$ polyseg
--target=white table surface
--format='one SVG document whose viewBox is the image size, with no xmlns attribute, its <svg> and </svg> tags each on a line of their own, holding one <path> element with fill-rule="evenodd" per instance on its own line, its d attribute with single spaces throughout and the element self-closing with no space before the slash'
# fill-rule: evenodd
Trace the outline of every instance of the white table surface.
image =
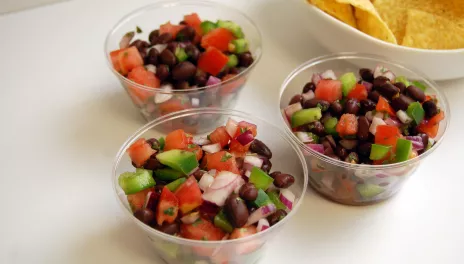
<svg viewBox="0 0 464 264">
<path fill-rule="evenodd" d="M 107 68 L 103 54 L 103 41 L 111 26 L 127 12 L 153 1 L 73 0 L 71 1 L 6 15 L 0 17 L 0 147 L 0 197 L 2 212 L 0 219 L 0 263 L 113 263 L 160 263 L 143 236 L 123 215 L 114 198 L 110 181 L 110 171 L 114 155 L 123 141 L 144 122 Z M 464 174 L 461 169 L 464 162 L 463 118 L 464 112 L 464 79 L 440 83 L 451 103 L 452 117 L 447 138 L 434 154 L 429 157 L 399 195 L 387 202 L 371 207 L 348 207 L 329 202 L 308 191 L 301 209 L 280 234 L 277 240 L 272 242 L 263 263 L 462 263 L 464 256 L 464 211 L 463 200 Z M 279 86 L 290 71 L 305 60 L 324 53 L 324 49 L 314 44 L 303 25 L 312 21 L 295 1 L 274 1 L 270 0 L 234 1 L 228 1 L 254 17 L 264 36 L 264 55 L 240 97 L 237 109 L 249 111 L 274 122 L 280 122 L 277 110 Z"/>
</svg>

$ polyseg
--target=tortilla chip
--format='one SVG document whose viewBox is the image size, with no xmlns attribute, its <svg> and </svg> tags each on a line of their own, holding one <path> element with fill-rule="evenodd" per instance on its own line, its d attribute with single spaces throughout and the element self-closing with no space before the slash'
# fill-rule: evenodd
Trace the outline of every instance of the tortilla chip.
<svg viewBox="0 0 464 264">
<path fill-rule="evenodd" d="M 407 9 L 394 4 L 395 0 L 377 0 L 374 2 L 374 6 L 381 17 L 386 23 L 394 35 L 398 43 L 402 43 L 404 36 L 406 27 L 407 17 Z"/>
<path fill-rule="evenodd" d="M 356 27 L 356 21 L 354 15 L 354 13 L 352 7 L 348 4 L 337 3 L 335 0 L 306 0 L 310 3 L 325 12 L 343 22 L 353 27 Z"/>
<path fill-rule="evenodd" d="M 368 0 L 336 0 L 340 3 L 351 4 L 355 9 L 355 16 L 358 29 L 365 33 L 381 40 L 395 44 L 397 44 L 397 41 L 394 35 L 385 22 L 383 21 L 371 2 Z"/>
<path fill-rule="evenodd" d="M 410 9 L 407 15 L 408 18 L 404 37 L 402 45 L 412 47 L 426 49 L 455 49 L 464 48 L 464 29 L 449 19 L 418 10 Z"/>
</svg>

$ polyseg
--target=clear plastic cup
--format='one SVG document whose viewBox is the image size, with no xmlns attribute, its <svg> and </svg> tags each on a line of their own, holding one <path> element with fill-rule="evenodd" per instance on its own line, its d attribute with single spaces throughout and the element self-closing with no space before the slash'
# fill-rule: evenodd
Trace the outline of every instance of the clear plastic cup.
<svg viewBox="0 0 464 264">
<path fill-rule="evenodd" d="M 158 255 L 169 264 L 192 263 L 202 264 L 207 263 L 254 263 L 260 259 L 264 252 L 266 243 L 275 237 L 298 210 L 302 202 L 308 181 L 308 172 L 303 154 L 295 142 L 279 128 L 247 113 L 238 111 L 206 108 L 192 109 L 166 115 L 150 122 L 134 133 L 123 145 L 117 154 L 112 172 L 113 187 L 118 201 L 124 212 L 138 227 L 142 229 Z M 272 172 L 277 170 L 294 175 L 295 183 L 289 188 L 296 196 L 294 207 L 284 219 L 268 229 L 251 236 L 234 240 L 212 241 L 199 241 L 186 239 L 165 234 L 143 223 L 133 216 L 125 194 L 118 184 L 118 177 L 121 173 L 134 170 L 129 157 L 125 154 L 128 147 L 139 138 L 161 137 L 167 135 L 157 129 L 167 124 L 190 118 L 197 115 L 206 115 L 225 122 L 229 117 L 239 121 L 243 120 L 257 125 L 258 131 L 257 138 L 264 142 L 271 150 L 273 154 L 272 163 Z M 195 135 L 205 135 L 211 132 L 211 127 L 184 127 L 185 132 Z M 160 130 L 165 131 L 165 127 Z"/>
<path fill-rule="evenodd" d="M 177 1 L 168 1 L 164 0 L 141 8 L 132 12 L 121 19 L 108 34 L 105 44 L 105 55 L 108 65 L 130 97 L 135 107 L 139 109 L 142 115 L 149 121 L 169 113 L 192 108 L 208 107 L 231 108 L 235 106 L 238 95 L 249 77 L 252 70 L 258 62 L 262 54 L 261 43 L 261 33 L 251 19 L 241 12 L 233 8 L 213 2 L 197 0 Z M 233 77 L 219 84 L 198 88 L 193 88 L 182 90 L 173 90 L 169 92 L 161 89 L 156 89 L 135 83 L 122 75 L 113 68 L 109 55 L 111 51 L 119 49 L 119 43 L 124 34 L 135 30 L 137 26 L 144 31 L 140 34 L 136 34 L 135 39 L 147 40 L 150 32 L 166 22 L 177 23 L 183 20 L 183 16 L 194 12 L 198 13 L 201 19 L 213 21 L 219 20 L 230 20 L 238 24 L 242 29 L 249 44 L 249 48 L 254 58 L 254 62 L 250 66 Z"/>
<path fill-rule="evenodd" d="M 410 79 L 424 82 L 428 87 L 425 94 L 435 95 L 439 102 L 439 106 L 445 115 L 445 119 L 441 122 L 435 145 L 430 149 L 417 157 L 403 162 L 385 165 L 352 164 L 330 158 L 311 149 L 300 141 L 293 133 L 288 125 L 285 125 L 286 131 L 304 152 L 309 171 L 309 182 L 311 187 L 324 197 L 339 203 L 351 205 L 366 205 L 376 203 L 388 199 L 399 191 L 407 180 L 416 170 L 422 161 L 429 155 L 441 144 L 450 120 L 450 112 L 447 100 L 442 92 L 440 92 L 436 83 L 430 80 L 423 74 L 402 65 L 377 56 L 354 53 L 340 53 L 332 55 L 319 57 L 304 63 L 294 70 L 283 82 L 280 93 L 280 109 L 285 109 L 293 95 L 301 93 L 304 85 L 310 81 L 313 73 L 320 73 L 330 69 L 338 76 L 347 72 L 355 72 L 357 75 L 360 68 L 369 68 L 373 69 L 378 65 L 382 65 L 388 68 L 398 76 L 405 76 Z M 287 124 L 286 118 L 282 115 L 282 120 Z"/>
</svg>

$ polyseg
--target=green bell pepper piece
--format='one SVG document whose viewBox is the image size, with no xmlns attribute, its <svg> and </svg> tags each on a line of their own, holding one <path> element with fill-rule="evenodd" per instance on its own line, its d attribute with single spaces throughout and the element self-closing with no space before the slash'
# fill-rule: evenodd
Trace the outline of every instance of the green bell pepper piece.
<svg viewBox="0 0 464 264">
<path fill-rule="evenodd" d="M 160 137 L 158 141 L 159 142 L 160 150 L 163 150 L 165 145 L 165 139 L 164 137 Z"/>
<path fill-rule="evenodd" d="M 238 57 L 234 54 L 232 54 L 228 56 L 228 60 L 227 65 L 229 68 L 232 68 L 238 65 Z"/>
<path fill-rule="evenodd" d="M 316 107 L 312 108 L 300 110 L 296 112 L 292 115 L 291 120 L 292 127 L 298 127 L 302 125 L 308 124 L 321 119 L 322 115 L 322 112 L 320 108 Z"/>
<path fill-rule="evenodd" d="M 202 29 L 203 34 L 206 34 L 215 29 L 219 26 L 215 25 L 217 24 L 210 21 L 206 20 L 207 21 L 203 21 L 200 25 L 201 31 Z"/>
<path fill-rule="evenodd" d="M 271 177 L 265 172 L 259 168 L 257 167 L 253 167 L 249 178 L 249 182 L 254 184 L 257 189 L 261 189 L 265 190 L 273 183 L 274 179 Z"/>
<path fill-rule="evenodd" d="M 217 27 L 226 29 L 233 33 L 233 35 L 237 38 L 243 38 L 244 36 L 244 34 L 240 26 L 234 22 L 226 20 L 227 21 L 222 20 L 218 20 L 216 24 L 217 24 Z"/>
<path fill-rule="evenodd" d="M 411 85 L 410 83 L 405 76 L 399 76 L 395 78 L 395 82 L 397 83 L 400 82 L 402 83 L 407 87 Z"/>
<path fill-rule="evenodd" d="M 347 96 L 350 92 L 355 86 L 357 82 L 355 74 L 353 72 L 349 72 L 344 74 L 338 79 L 341 81 L 342 85 L 342 91 L 344 96 Z"/>
<path fill-rule="evenodd" d="M 412 84 L 413 85 L 419 88 L 423 91 L 425 92 L 427 88 L 427 86 L 423 83 L 419 81 L 413 81 Z"/>
<path fill-rule="evenodd" d="M 234 229 L 234 228 L 223 211 L 222 209 L 214 218 L 214 225 L 219 228 L 228 233 L 232 233 Z"/>
<path fill-rule="evenodd" d="M 264 190 L 260 189 L 258 191 L 258 195 L 257 197 L 252 203 L 259 208 L 260 207 L 273 203 L 270 198 L 266 193 Z"/>
<path fill-rule="evenodd" d="M 423 120 L 424 118 L 425 112 L 422 106 L 419 102 L 412 102 L 408 107 L 406 113 L 407 111 L 408 116 L 410 116 L 414 121 L 416 125 L 420 124 Z"/>
<path fill-rule="evenodd" d="M 133 194 L 148 188 L 155 186 L 156 183 L 152 176 L 152 171 L 148 170 L 141 169 L 137 169 L 136 172 L 125 172 L 120 175 L 118 179 L 118 185 L 122 188 L 126 195 Z"/>
<path fill-rule="evenodd" d="M 370 157 L 368 157 L 372 160 L 380 160 L 384 158 L 388 153 L 391 149 L 391 146 L 387 146 L 376 144 L 372 144 L 371 149 Z"/>
<path fill-rule="evenodd" d="M 408 160 L 410 155 L 412 151 L 412 141 L 400 138 L 397 141 L 396 147 L 395 160 L 396 162 L 400 162 Z"/>
<path fill-rule="evenodd" d="M 377 185 L 373 184 L 359 184 L 355 186 L 357 190 L 361 196 L 362 197 L 366 199 L 369 199 L 374 197 L 385 191 L 385 189 Z"/>
<path fill-rule="evenodd" d="M 241 54 L 246 52 L 249 51 L 249 47 L 248 42 L 246 39 L 234 39 L 236 40 L 232 40 L 229 44 L 229 46 L 228 48 L 230 52 L 238 54 Z"/>
<path fill-rule="evenodd" d="M 170 168 L 162 168 L 164 169 L 159 169 L 154 171 L 155 177 L 156 179 L 164 181 L 173 181 L 180 178 L 185 177 L 185 176 L 186 175 L 181 172 L 174 170 Z"/>
<path fill-rule="evenodd" d="M 338 134 L 336 130 L 336 126 L 338 122 L 338 119 L 335 117 L 330 117 L 332 118 L 328 118 L 324 123 L 324 127 L 325 131 L 327 134 L 336 135 Z"/>
<path fill-rule="evenodd" d="M 178 62 L 182 62 L 187 60 L 188 58 L 188 57 L 187 53 L 186 53 L 184 48 L 178 47 L 177 47 L 175 51 L 175 55 L 178 61 Z"/>
<path fill-rule="evenodd" d="M 167 188 L 172 192 L 176 191 L 179 186 L 183 184 L 186 180 L 185 176 L 184 178 L 180 178 L 166 185 Z"/>
<path fill-rule="evenodd" d="M 285 210 L 286 208 L 286 206 L 280 201 L 279 197 L 279 193 L 276 191 L 268 191 L 267 194 L 271 201 L 275 204 L 277 209 L 281 209 Z"/>
</svg>

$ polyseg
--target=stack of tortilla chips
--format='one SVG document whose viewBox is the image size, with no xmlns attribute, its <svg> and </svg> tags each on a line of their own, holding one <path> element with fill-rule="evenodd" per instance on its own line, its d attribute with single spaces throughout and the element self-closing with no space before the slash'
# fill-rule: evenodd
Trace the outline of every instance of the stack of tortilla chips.
<svg viewBox="0 0 464 264">
<path fill-rule="evenodd" d="M 310 3 L 343 22 L 358 29 L 367 34 L 384 41 L 400 45 L 417 48 L 428 49 L 457 49 L 464 48 L 464 0 L 306 0 Z"/>
</svg>

